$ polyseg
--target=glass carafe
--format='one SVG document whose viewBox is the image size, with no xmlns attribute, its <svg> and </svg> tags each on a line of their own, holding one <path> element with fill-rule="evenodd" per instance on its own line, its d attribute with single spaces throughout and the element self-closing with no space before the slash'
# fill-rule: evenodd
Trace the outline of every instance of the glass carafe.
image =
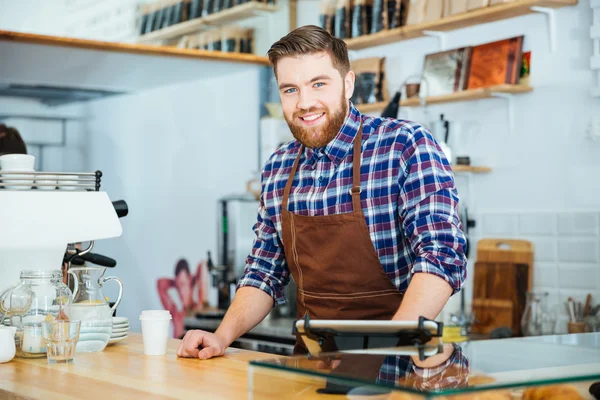
<svg viewBox="0 0 600 400">
<path fill-rule="evenodd" d="M 549 308 L 548 301 L 549 292 L 528 292 L 526 306 L 521 321 L 522 332 L 524 336 L 530 336 L 549 335 L 554 333 L 556 320 L 556 316 L 552 309 Z"/>
<path fill-rule="evenodd" d="M 76 349 L 77 352 L 100 352 L 106 347 L 112 333 L 112 318 L 114 311 L 120 302 L 122 294 L 122 283 L 116 276 L 104 277 L 106 267 L 76 267 L 69 269 L 68 273 L 73 277 L 73 291 L 72 302 L 66 308 L 66 312 L 71 320 L 81 320 L 80 334 Z M 102 291 L 103 284 L 110 280 L 115 280 L 119 286 L 118 298 L 111 309 Z"/>
<path fill-rule="evenodd" d="M 62 272 L 58 270 L 23 270 L 20 275 L 20 282 L 0 294 L 0 321 L 5 325 L 17 327 L 15 338 L 16 352 L 17 357 L 30 358 L 46 357 L 46 350 L 42 335 L 41 323 L 49 317 L 56 319 L 59 314 L 64 317 L 64 313 L 71 300 L 71 291 L 62 281 Z"/>
</svg>

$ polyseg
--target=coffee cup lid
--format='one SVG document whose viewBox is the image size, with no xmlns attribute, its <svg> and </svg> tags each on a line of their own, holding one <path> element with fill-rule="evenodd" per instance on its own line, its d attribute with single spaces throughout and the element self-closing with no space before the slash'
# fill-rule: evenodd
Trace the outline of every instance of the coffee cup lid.
<svg viewBox="0 0 600 400">
<path fill-rule="evenodd" d="M 171 319 L 172 317 L 169 311 L 167 310 L 143 310 L 140 316 L 140 319 Z"/>
</svg>

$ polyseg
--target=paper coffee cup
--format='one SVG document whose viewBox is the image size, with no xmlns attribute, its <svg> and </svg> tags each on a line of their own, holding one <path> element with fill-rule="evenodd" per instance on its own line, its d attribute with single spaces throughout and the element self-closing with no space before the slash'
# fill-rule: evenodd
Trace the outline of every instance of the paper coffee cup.
<svg viewBox="0 0 600 400">
<path fill-rule="evenodd" d="M 172 316 L 168 310 L 143 310 L 140 317 L 142 328 L 143 343 L 145 355 L 165 355 L 167 350 L 167 346 L 169 327 Z"/>
</svg>

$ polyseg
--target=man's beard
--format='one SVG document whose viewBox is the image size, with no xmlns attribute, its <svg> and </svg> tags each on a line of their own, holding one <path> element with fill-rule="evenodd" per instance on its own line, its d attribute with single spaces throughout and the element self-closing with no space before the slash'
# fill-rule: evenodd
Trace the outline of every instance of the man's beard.
<svg viewBox="0 0 600 400">
<path fill-rule="evenodd" d="M 311 148 L 318 148 L 323 147 L 336 137 L 345 121 L 348 110 L 348 102 L 345 96 L 345 90 L 342 94 L 339 110 L 333 115 L 328 108 L 321 109 L 313 108 L 306 110 L 299 111 L 294 113 L 292 121 L 288 120 L 287 115 L 285 118 L 294 137 L 305 146 Z M 302 115 L 308 113 L 324 113 L 323 118 L 327 118 L 327 123 L 323 126 L 313 128 L 301 126 L 296 120 Z"/>
</svg>

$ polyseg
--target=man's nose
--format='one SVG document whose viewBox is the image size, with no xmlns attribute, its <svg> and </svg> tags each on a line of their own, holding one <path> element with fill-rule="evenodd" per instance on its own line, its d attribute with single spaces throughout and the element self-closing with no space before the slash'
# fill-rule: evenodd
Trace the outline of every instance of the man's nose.
<svg viewBox="0 0 600 400">
<path fill-rule="evenodd" d="M 316 98 L 310 90 L 302 90 L 300 92 L 297 107 L 302 110 L 308 110 L 312 108 L 316 105 Z"/>
</svg>

